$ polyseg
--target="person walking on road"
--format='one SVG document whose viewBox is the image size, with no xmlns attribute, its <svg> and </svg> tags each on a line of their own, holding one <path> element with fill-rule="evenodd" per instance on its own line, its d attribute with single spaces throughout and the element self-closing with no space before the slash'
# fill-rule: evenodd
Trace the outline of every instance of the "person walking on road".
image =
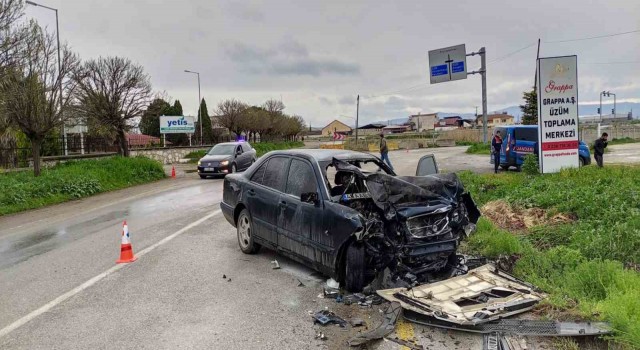
<svg viewBox="0 0 640 350">
<path fill-rule="evenodd" d="M 388 156 L 388 149 L 386 141 L 382 132 L 380 135 L 380 145 L 379 145 L 381 156 L 381 160 L 387 164 L 391 170 L 395 170 L 394 169 L 392 165 Z"/>
<path fill-rule="evenodd" d="M 500 131 L 496 131 L 491 143 L 492 147 L 492 153 L 494 161 L 494 173 L 498 174 L 498 170 L 500 163 L 500 152 L 502 145 L 503 140 L 502 140 Z"/>
<path fill-rule="evenodd" d="M 594 157 L 597 163 L 598 167 L 603 167 L 603 159 L 604 149 L 607 147 L 608 143 L 608 135 L 607 133 L 603 133 L 600 138 L 595 141 L 594 148 Z"/>
</svg>

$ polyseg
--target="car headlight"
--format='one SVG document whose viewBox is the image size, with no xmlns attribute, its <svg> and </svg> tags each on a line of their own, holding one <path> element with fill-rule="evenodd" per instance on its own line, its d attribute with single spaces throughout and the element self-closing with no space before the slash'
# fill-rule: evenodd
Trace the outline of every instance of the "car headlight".
<svg viewBox="0 0 640 350">
<path fill-rule="evenodd" d="M 229 161 L 227 160 L 223 160 L 225 161 L 221 161 L 220 164 L 221 166 L 225 166 L 229 164 Z"/>
<path fill-rule="evenodd" d="M 198 160 L 197 164 L 199 167 L 202 163 L 202 161 L 200 160 Z"/>
</svg>

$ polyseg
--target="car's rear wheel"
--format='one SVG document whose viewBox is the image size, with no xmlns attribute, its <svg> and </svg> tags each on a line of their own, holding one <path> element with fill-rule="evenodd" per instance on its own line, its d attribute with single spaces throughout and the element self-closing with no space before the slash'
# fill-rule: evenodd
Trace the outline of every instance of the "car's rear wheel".
<svg viewBox="0 0 640 350">
<path fill-rule="evenodd" d="M 503 165 L 501 165 L 500 168 L 505 171 L 507 171 L 509 168 L 509 166 Z"/>
<path fill-rule="evenodd" d="M 365 260 L 364 247 L 360 244 L 356 243 L 352 243 L 347 249 L 345 263 L 345 286 L 348 291 L 353 292 L 359 292 L 363 289 L 365 281 Z"/>
<path fill-rule="evenodd" d="M 254 242 L 252 228 L 252 222 L 250 214 L 247 209 L 243 209 L 238 217 L 238 220 L 236 225 L 237 229 L 238 242 L 240 247 L 241 251 L 246 254 L 254 254 L 258 252 L 261 246 Z"/>
</svg>

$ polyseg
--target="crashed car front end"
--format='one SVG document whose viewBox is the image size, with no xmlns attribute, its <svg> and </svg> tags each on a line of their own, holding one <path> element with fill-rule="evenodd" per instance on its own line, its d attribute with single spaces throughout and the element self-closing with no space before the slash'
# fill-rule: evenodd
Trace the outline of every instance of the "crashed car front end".
<svg viewBox="0 0 640 350">
<path fill-rule="evenodd" d="M 364 173 L 354 165 L 334 159 L 333 165 L 338 171 L 349 172 L 353 175 L 351 188 L 357 189 L 353 194 L 348 185 L 343 195 L 339 199 L 340 203 L 358 211 L 363 229 L 354 233 L 356 241 L 364 245 L 366 262 L 365 281 L 368 283 L 388 269 L 387 281 L 399 286 L 410 286 L 434 280 L 450 273 L 457 265 L 457 250 L 461 240 L 474 231 L 479 216 L 479 212 L 469 194 L 465 193 L 461 183 L 455 174 L 443 174 L 420 177 L 408 177 L 394 176 L 381 173 Z"/>
</svg>

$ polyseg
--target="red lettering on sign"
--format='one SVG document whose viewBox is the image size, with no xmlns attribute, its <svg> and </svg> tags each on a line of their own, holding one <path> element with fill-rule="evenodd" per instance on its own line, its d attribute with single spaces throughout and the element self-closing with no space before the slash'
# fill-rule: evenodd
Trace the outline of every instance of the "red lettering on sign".
<svg viewBox="0 0 640 350">
<path fill-rule="evenodd" d="M 567 90 L 571 90 L 573 89 L 573 85 L 566 84 L 558 85 L 555 84 L 555 81 L 551 80 L 550 80 L 548 84 L 545 88 L 545 92 L 549 93 L 553 91 L 556 91 L 562 93 L 566 92 Z"/>
<path fill-rule="evenodd" d="M 578 141 L 559 141 L 555 142 L 543 142 L 542 145 L 542 150 L 545 151 L 552 151 L 563 150 L 578 149 L 579 143 Z"/>
</svg>

